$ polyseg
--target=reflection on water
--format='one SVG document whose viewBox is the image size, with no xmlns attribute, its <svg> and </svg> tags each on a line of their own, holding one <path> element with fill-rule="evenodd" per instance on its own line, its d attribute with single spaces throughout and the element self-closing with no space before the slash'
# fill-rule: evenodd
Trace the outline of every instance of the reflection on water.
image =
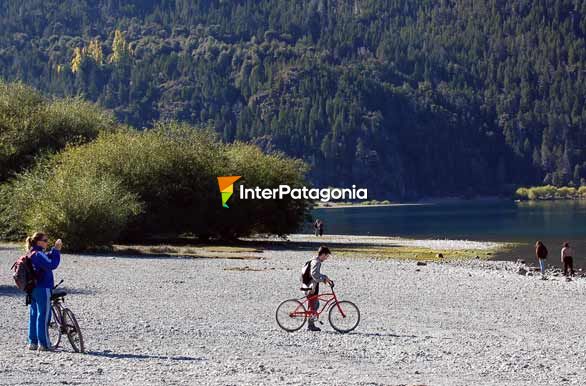
<svg viewBox="0 0 586 386">
<path fill-rule="evenodd" d="M 499 200 L 474 200 L 448 203 L 390 207 L 358 207 L 314 210 L 313 216 L 325 220 L 325 233 L 339 234 L 402 236 L 414 238 L 442 238 L 520 242 L 520 246 L 500 257 L 513 258 L 529 258 L 533 256 L 533 246 L 536 240 L 543 240 L 550 251 L 551 262 L 558 264 L 560 260 L 559 251 L 563 242 L 567 241 L 573 244 L 578 262 L 586 262 L 586 200 L 560 201 L 520 202 Z"/>
</svg>

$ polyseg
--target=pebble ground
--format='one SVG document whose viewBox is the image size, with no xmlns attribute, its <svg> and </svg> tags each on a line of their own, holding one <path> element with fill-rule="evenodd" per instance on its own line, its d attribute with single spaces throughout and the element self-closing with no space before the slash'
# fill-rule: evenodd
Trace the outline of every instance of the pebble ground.
<svg viewBox="0 0 586 386">
<path fill-rule="evenodd" d="M 323 271 L 336 281 L 338 297 L 354 301 L 361 308 L 362 320 L 354 334 L 338 334 L 325 322 L 322 333 L 280 331 L 275 321 L 275 309 L 282 300 L 300 296 L 298 277 L 302 265 L 312 254 L 304 250 L 267 250 L 256 254 L 260 259 L 250 260 L 81 255 L 65 254 L 55 276 L 65 280 L 68 306 L 74 311 L 83 330 L 87 354 L 73 354 L 67 343 L 56 353 L 31 352 L 26 349 L 27 312 L 23 297 L 14 287 L 8 270 L 20 251 L 9 247 L 0 248 L 0 385 L 303 385 L 586 385 L 586 311 L 586 278 L 567 282 L 556 276 L 546 280 L 518 275 L 514 263 L 498 262 L 434 263 L 419 267 L 413 262 L 368 259 L 331 259 L 324 264 Z"/>
</svg>

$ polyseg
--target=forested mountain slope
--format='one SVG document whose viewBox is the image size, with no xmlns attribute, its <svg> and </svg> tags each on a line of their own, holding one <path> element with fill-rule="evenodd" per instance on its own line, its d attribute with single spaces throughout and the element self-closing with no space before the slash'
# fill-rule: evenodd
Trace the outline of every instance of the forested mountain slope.
<svg viewBox="0 0 586 386">
<path fill-rule="evenodd" d="M 586 175 L 586 72 L 586 2 L 579 0 L 240 0 L 222 1 L 186 0 L 130 1 L 36 0 L 0 2 L 0 76 L 8 80 L 19 79 L 53 95 L 80 95 L 115 111 L 119 119 L 141 128 L 157 120 L 180 120 L 215 128 L 226 141 L 253 140 L 266 149 L 280 149 L 311 164 L 310 180 L 321 186 L 366 185 L 373 196 L 410 198 L 425 195 L 493 194 L 509 191 L 513 185 L 552 183 L 558 185 L 585 183 Z"/>
</svg>

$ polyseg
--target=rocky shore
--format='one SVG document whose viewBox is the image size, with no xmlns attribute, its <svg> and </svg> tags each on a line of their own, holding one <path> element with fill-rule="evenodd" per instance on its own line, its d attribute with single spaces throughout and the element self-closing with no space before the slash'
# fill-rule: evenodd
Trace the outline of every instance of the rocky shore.
<svg viewBox="0 0 586 386">
<path fill-rule="evenodd" d="M 250 260 L 119 255 L 65 255 L 55 277 L 66 280 L 67 303 L 76 314 L 84 333 L 88 354 L 74 354 L 67 345 L 53 354 L 26 351 L 26 325 L 28 315 L 23 296 L 13 288 L 8 268 L 20 251 L 11 247 L 0 248 L 0 384 L 79 385 L 287 385 L 583 385 L 586 381 L 586 341 L 580 330 L 585 323 L 586 278 L 577 278 L 570 282 L 552 275 L 549 280 L 518 274 L 519 263 L 480 260 L 420 263 L 385 259 L 335 257 L 324 264 L 323 271 L 335 280 L 339 298 L 351 300 L 360 307 L 363 319 L 355 332 L 344 336 L 333 331 L 325 319 L 322 333 L 299 332 L 290 334 L 279 329 L 273 314 L 281 300 L 300 296 L 297 279 L 302 265 L 314 252 L 305 243 L 300 246 L 293 240 L 290 248 L 265 249 L 254 253 Z"/>
</svg>

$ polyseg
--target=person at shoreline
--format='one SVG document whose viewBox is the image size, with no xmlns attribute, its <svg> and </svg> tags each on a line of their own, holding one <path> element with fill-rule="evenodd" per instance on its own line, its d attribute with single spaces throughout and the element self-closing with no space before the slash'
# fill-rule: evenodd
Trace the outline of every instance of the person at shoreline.
<svg viewBox="0 0 586 386">
<path fill-rule="evenodd" d="M 542 279 L 545 279 L 545 268 L 546 260 L 548 255 L 548 251 L 544 244 L 540 241 L 536 241 L 536 256 L 538 260 L 540 269 L 542 275 Z"/>
<path fill-rule="evenodd" d="M 41 232 L 36 232 L 33 236 L 27 237 L 26 242 L 27 253 L 31 256 L 32 265 L 36 278 L 36 284 L 31 294 L 31 302 L 29 308 L 29 319 L 28 334 L 29 350 L 52 351 L 53 349 L 48 332 L 48 327 L 51 316 L 51 296 L 54 285 L 53 271 L 60 265 L 60 251 L 62 246 L 62 242 L 59 238 L 49 253 L 45 253 L 49 241 L 47 235 Z"/>
<path fill-rule="evenodd" d="M 563 265 L 563 268 L 564 276 L 571 277 L 569 276 L 574 276 L 573 261 L 573 251 L 568 242 L 564 242 L 561 252 L 561 261 Z"/>
<path fill-rule="evenodd" d="M 319 284 L 322 282 L 332 285 L 332 281 L 325 275 L 321 273 L 321 264 L 328 259 L 331 255 L 329 248 L 325 246 L 320 246 L 317 255 L 311 260 L 306 263 L 303 268 L 301 277 L 302 287 L 308 300 L 308 305 L 311 311 L 317 312 L 319 308 L 319 301 L 315 295 L 319 295 Z M 308 322 L 308 331 L 322 331 L 319 327 L 315 326 L 316 317 L 312 316 Z"/>
<path fill-rule="evenodd" d="M 324 224 L 323 220 L 317 218 L 313 224 L 313 225 L 315 236 L 323 236 L 324 228 Z"/>
</svg>

